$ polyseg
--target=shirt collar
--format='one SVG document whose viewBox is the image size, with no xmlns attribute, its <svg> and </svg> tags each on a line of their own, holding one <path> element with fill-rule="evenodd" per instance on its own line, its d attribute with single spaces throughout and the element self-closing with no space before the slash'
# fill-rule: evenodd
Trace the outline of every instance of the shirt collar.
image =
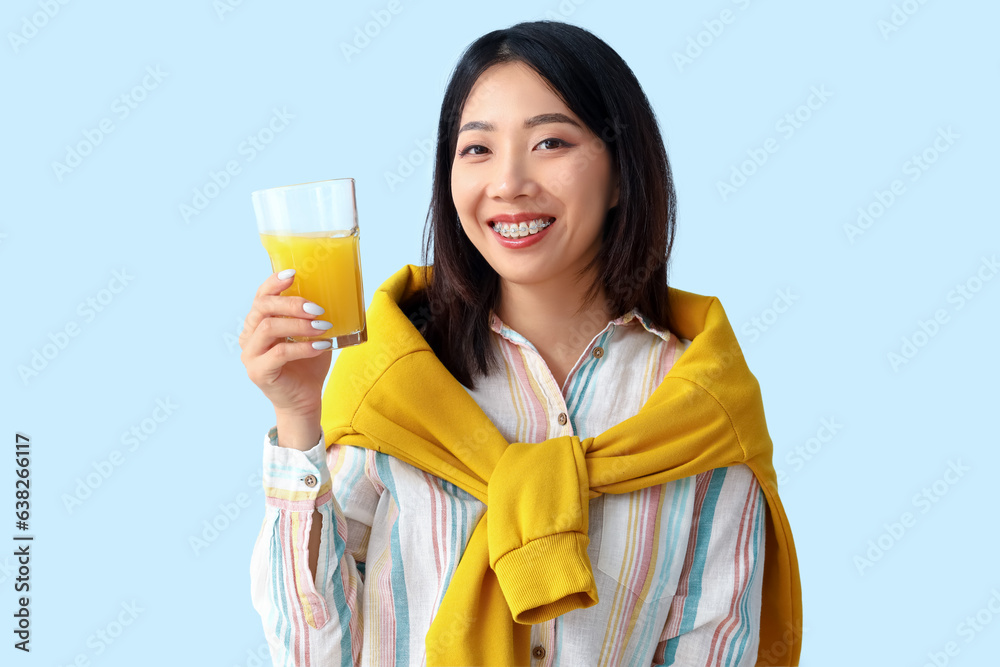
<svg viewBox="0 0 1000 667">
<path fill-rule="evenodd" d="M 668 343 L 672 334 L 668 331 L 664 331 L 652 326 L 636 307 L 630 311 L 608 323 L 617 326 L 634 326 L 638 323 L 649 332 L 658 336 Z M 506 325 L 492 309 L 489 313 L 490 329 L 499 335 L 515 343 L 531 345 L 526 338 Z"/>
</svg>

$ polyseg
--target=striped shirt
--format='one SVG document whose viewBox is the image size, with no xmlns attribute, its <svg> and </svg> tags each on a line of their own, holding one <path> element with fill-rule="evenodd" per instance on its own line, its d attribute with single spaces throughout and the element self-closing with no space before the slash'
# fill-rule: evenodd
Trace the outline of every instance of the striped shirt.
<svg viewBox="0 0 1000 667">
<path fill-rule="evenodd" d="M 426 665 L 425 636 L 468 540 L 487 507 L 465 490 L 390 456 L 368 449 L 320 442 L 308 452 L 278 446 L 273 426 L 264 442 L 265 517 L 251 559 L 252 594 L 275 666 Z M 767 503 L 753 473 L 744 465 L 735 465 L 624 494 L 604 494 L 589 501 L 589 551 L 600 602 L 531 627 L 531 666 L 659 666 L 754 666 L 758 649 Z M 501 372 L 476 378 L 476 390 L 466 389 L 509 442 L 539 442 L 562 435 L 595 436 L 636 414 L 690 342 L 650 326 L 636 310 L 612 321 L 590 341 L 560 388 L 535 346 L 491 313 L 492 349 L 501 360 Z M 307 549 L 314 508 L 324 517 L 315 582 L 310 574 Z"/>
</svg>

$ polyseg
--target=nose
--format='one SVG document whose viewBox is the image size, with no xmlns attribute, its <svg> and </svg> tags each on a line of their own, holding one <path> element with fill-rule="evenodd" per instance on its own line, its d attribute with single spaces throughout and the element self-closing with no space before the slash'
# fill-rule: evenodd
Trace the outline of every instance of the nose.
<svg viewBox="0 0 1000 667">
<path fill-rule="evenodd" d="M 496 155 L 492 163 L 492 172 L 490 176 L 486 194 L 491 198 L 510 201 L 522 195 L 531 197 L 536 196 L 540 188 L 526 157 L 508 150 Z"/>
</svg>

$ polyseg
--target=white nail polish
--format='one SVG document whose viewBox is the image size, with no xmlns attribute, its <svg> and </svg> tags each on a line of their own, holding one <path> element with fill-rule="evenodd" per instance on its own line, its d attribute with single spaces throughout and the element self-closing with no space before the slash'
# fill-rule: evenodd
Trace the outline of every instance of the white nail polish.
<svg viewBox="0 0 1000 667">
<path fill-rule="evenodd" d="M 307 313 L 314 315 L 320 315 L 324 313 L 325 309 L 318 305 L 312 302 L 305 302 L 303 305 L 303 310 Z"/>
<path fill-rule="evenodd" d="M 295 269 L 287 269 L 277 273 L 277 277 L 282 280 L 285 280 L 291 277 L 295 274 Z"/>
<path fill-rule="evenodd" d="M 321 330 L 327 330 L 333 327 L 331 322 L 320 320 L 314 320 L 310 323 L 313 328 Z"/>
<path fill-rule="evenodd" d="M 328 340 L 322 341 L 316 341 L 312 343 L 312 348 L 319 350 L 331 348 L 332 342 Z"/>
</svg>

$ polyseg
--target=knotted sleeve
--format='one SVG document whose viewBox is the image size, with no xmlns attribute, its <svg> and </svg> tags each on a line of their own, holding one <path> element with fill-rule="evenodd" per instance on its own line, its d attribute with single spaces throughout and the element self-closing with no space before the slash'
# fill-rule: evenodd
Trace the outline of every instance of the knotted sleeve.
<svg viewBox="0 0 1000 667">
<path fill-rule="evenodd" d="M 490 562 L 516 623 L 537 624 L 578 608 L 590 607 L 598 603 L 597 589 L 587 551 L 589 519 L 588 514 L 590 489 L 584 448 L 579 437 L 566 435 L 535 443 L 512 443 L 501 456 L 488 484 L 488 537 Z"/>
</svg>

